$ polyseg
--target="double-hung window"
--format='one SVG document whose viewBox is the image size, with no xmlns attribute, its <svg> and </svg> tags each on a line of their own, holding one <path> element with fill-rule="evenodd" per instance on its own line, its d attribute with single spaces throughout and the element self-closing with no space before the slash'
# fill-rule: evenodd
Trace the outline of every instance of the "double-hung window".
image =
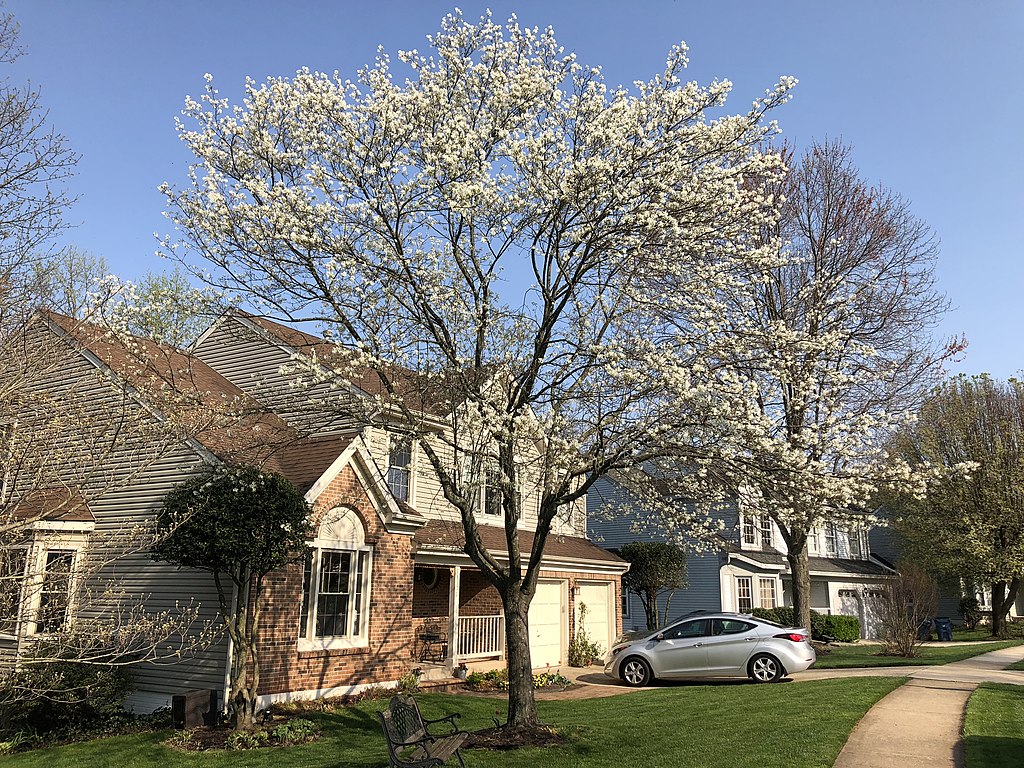
<svg viewBox="0 0 1024 768">
<path fill-rule="evenodd" d="M 412 442 L 408 437 L 392 436 L 390 443 L 387 479 L 388 486 L 395 498 L 401 501 L 410 502 L 411 498 L 413 455 Z"/>
<path fill-rule="evenodd" d="M 777 605 L 776 580 L 772 578 L 759 578 L 759 589 L 760 607 L 767 609 L 775 608 Z"/>
<path fill-rule="evenodd" d="M 39 604 L 36 620 L 36 634 L 48 634 L 61 631 L 67 625 L 74 567 L 76 554 L 74 550 L 46 550 L 45 561 L 39 593 Z"/>
<path fill-rule="evenodd" d="M 26 577 L 27 549 L 23 547 L 8 548 L 0 551 L 0 635 L 14 636 L 18 634 L 18 624 L 22 606 L 24 583 Z"/>
<path fill-rule="evenodd" d="M 349 509 L 337 508 L 327 513 L 304 563 L 302 598 L 299 625 L 299 650 L 309 650 L 366 646 L 368 642 L 372 549 L 366 545 L 364 527 L 355 512 Z"/>
<path fill-rule="evenodd" d="M 772 521 L 770 515 L 764 514 L 760 516 L 761 547 L 764 549 L 769 549 L 773 547 L 773 536 Z"/>
<path fill-rule="evenodd" d="M 737 589 L 737 608 L 740 613 L 751 613 L 753 610 L 752 583 L 751 577 L 739 577 L 736 579 Z"/>
<path fill-rule="evenodd" d="M 749 545 L 756 546 L 756 530 L 754 520 L 752 516 L 748 515 L 744 516 L 743 529 L 743 543 Z"/>
</svg>

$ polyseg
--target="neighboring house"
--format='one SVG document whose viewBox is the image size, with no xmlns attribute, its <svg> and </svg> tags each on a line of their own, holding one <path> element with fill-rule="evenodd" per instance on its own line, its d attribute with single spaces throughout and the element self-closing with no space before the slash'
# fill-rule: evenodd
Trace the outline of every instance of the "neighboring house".
<svg viewBox="0 0 1024 768">
<path fill-rule="evenodd" d="M 715 511 L 724 525 L 719 540 L 704 546 L 705 551 L 688 554 L 688 586 L 671 596 L 670 617 L 696 610 L 748 613 L 756 609 L 792 605 L 791 578 L 786 558 L 786 548 L 779 531 L 768 516 L 746 516 L 731 502 Z M 865 530 L 830 527 L 813 533 L 810 539 L 811 608 L 821 613 L 858 616 L 863 638 L 877 637 L 877 610 L 873 602 L 879 598 L 880 583 L 894 571 L 871 554 Z M 630 542 L 664 540 L 664 534 L 632 500 L 627 489 L 612 476 L 596 480 L 588 496 L 588 536 L 612 551 Z M 625 594 L 622 606 L 624 628 L 645 629 L 645 614 L 638 595 Z M 658 615 L 664 615 L 664 597 Z"/>
<path fill-rule="evenodd" d="M 991 594 L 991 585 L 981 583 L 969 578 L 964 577 L 956 579 L 939 579 L 939 598 L 936 613 L 936 617 L 948 617 L 957 625 L 962 625 L 964 621 L 960 608 L 961 597 L 972 594 L 979 602 L 984 621 L 989 621 L 992 609 Z M 890 563 L 897 563 L 904 552 L 904 545 L 899 534 L 892 527 L 884 526 L 874 527 L 870 532 L 870 545 L 875 556 Z M 1024 588 L 1018 592 L 1016 600 L 1009 612 L 1011 620 L 1024 615 Z M 878 511 L 884 520 L 886 513 L 884 508 Z"/>
<path fill-rule="evenodd" d="M 126 447 L 123 473 L 92 493 L 84 487 L 57 509 L 47 508 L 46 496 L 27 494 L 18 507 L 56 538 L 30 544 L 27 556 L 2 560 L 8 570 L 22 569 L 26 584 L 44 584 L 44 589 L 27 589 L 8 606 L 10 634 L 3 634 L 4 606 L 0 602 L 0 664 L 45 631 L 48 612 L 41 609 L 39 593 L 61 580 L 68 597 L 54 622 L 74 621 L 79 582 L 75 552 L 103 552 L 106 540 L 125 526 L 151 521 L 168 490 L 207 466 L 218 461 L 253 464 L 286 475 L 313 506 L 316 532 L 310 558 L 268 577 L 260 641 L 262 702 L 350 693 L 371 685 L 393 685 L 412 668 L 435 665 L 444 672 L 464 660 L 504 658 L 504 631 L 500 598 L 463 552 L 462 520 L 442 496 L 437 479 L 415 443 L 360 418 L 380 389 L 371 376 L 359 377 L 342 392 L 353 408 L 339 415 L 337 392 L 326 382 L 303 384 L 291 370 L 297 358 L 340 353 L 319 337 L 232 310 L 205 332 L 188 354 L 136 338 L 126 348 L 94 328 L 57 315 L 40 316 L 34 333 L 61 340 L 67 361 L 46 385 L 76 388 L 88 380 L 90 397 L 134 397 L 134 419 L 180 420 L 181 439 L 156 453 L 143 444 Z M 579 602 L 587 603 L 587 632 L 607 649 L 621 630 L 619 611 L 621 575 L 628 567 L 620 558 L 586 540 L 586 508 L 582 503 L 548 540 L 529 618 L 531 653 L 535 667 L 564 665 Z M 152 561 L 144 551 L 112 562 L 122 589 L 164 609 L 189 599 L 201 605 L 200 619 L 216 619 L 216 591 L 208 573 Z M 166 704 L 173 693 L 192 688 L 226 688 L 227 640 L 170 665 L 145 664 L 134 668 L 138 690 L 132 700 L 139 711 Z M 505 547 L 503 521 L 490 489 L 483 483 L 478 519 L 483 541 L 500 560 Z M 524 493 L 520 538 L 522 551 L 529 552 L 536 523 L 537 494 Z M 437 429 L 447 429 L 445 412 L 434 414 Z"/>
</svg>

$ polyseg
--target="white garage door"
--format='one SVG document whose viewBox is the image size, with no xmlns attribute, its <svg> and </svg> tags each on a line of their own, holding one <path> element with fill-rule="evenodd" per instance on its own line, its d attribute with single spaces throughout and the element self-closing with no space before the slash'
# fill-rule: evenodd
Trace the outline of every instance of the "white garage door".
<svg viewBox="0 0 1024 768">
<path fill-rule="evenodd" d="M 579 593 L 576 599 L 577 613 L 578 618 L 581 605 L 585 605 L 586 609 L 583 626 L 590 640 L 598 644 L 602 653 L 607 653 L 613 640 L 614 624 L 614 588 L 612 584 L 607 582 L 579 582 Z"/>
<path fill-rule="evenodd" d="M 529 625 L 531 660 L 533 668 L 541 668 L 547 665 L 556 666 L 562 664 L 563 633 L 565 624 L 564 617 L 564 607 L 565 581 L 539 581 L 529 609 Z"/>
</svg>

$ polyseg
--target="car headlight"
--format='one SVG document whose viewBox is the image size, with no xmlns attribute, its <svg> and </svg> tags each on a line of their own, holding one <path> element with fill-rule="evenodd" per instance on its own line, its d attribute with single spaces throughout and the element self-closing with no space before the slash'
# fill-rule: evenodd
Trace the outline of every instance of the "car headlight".
<svg viewBox="0 0 1024 768">
<path fill-rule="evenodd" d="M 627 647 L 629 645 L 618 645 L 620 646 L 613 647 L 610 652 L 610 654 L 613 658 L 615 656 Z"/>
</svg>

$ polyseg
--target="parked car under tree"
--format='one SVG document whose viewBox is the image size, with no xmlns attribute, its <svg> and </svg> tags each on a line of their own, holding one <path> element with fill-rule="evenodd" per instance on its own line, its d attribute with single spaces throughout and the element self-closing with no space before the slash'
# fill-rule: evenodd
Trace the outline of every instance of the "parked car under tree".
<svg viewBox="0 0 1024 768">
<path fill-rule="evenodd" d="M 786 675 L 808 669 L 817 659 L 811 643 L 809 630 L 801 628 L 789 628 L 744 614 L 717 613 L 684 617 L 665 627 L 616 644 L 611 649 L 606 659 L 605 674 L 622 680 L 629 686 L 638 687 L 648 685 L 655 679 L 680 679 L 710 677 L 748 676 L 755 682 L 776 682 Z"/>
</svg>

